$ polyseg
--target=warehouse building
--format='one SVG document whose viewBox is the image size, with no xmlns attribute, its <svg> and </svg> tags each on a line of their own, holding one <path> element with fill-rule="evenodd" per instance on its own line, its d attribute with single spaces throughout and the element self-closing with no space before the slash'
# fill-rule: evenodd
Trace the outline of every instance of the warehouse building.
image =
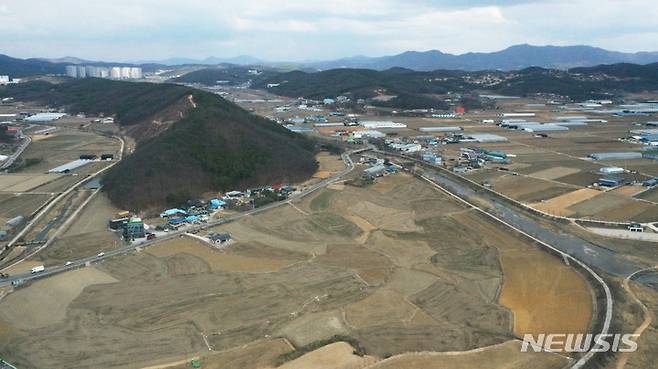
<svg viewBox="0 0 658 369">
<path fill-rule="evenodd" d="M 592 159 L 597 160 L 615 160 L 638 159 L 643 157 L 642 152 L 604 152 L 602 153 L 593 153 L 589 155 Z"/>
<path fill-rule="evenodd" d="M 624 168 L 618 167 L 604 167 L 599 169 L 599 172 L 605 174 L 609 175 L 612 174 L 618 174 L 623 173 L 625 172 Z"/>
<path fill-rule="evenodd" d="M 398 123 L 391 121 L 362 121 L 358 123 L 365 128 L 370 129 L 398 129 L 407 128 L 407 125 L 402 123 Z"/>
<path fill-rule="evenodd" d="M 476 142 L 481 143 L 492 143 L 507 142 L 508 140 L 507 138 L 502 136 L 488 133 L 472 133 L 467 135 L 465 135 Z"/>
<path fill-rule="evenodd" d="M 518 129 L 529 132 L 547 132 L 564 131 L 568 131 L 569 128 L 561 125 L 553 124 L 519 124 Z"/>
<path fill-rule="evenodd" d="M 364 174 L 367 176 L 372 177 L 378 177 L 384 175 L 385 172 L 386 174 L 386 166 L 382 164 L 378 164 L 364 170 Z"/>
<path fill-rule="evenodd" d="M 67 114 L 63 113 L 38 113 L 31 116 L 24 118 L 23 120 L 27 122 L 48 122 L 57 120 L 65 116 Z"/>
<path fill-rule="evenodd" d="M 54 168 L 50 169 L 47 173 L 67 173 L 75 169 L 79 168 L 92 162 L 94 160 L 78 159 Z"/>
<path fill-rule="evenodd" d="M 625 184 L 625 180 L 623 178 L 615 177 L 603 177 L 605 178 L 600 178 L 597 183 L 599 186 L 606 187 L 617 187 L 622 185 Z"/>
<path fill-rule="evenodd" d="M 506 118 L 509 117 L 515 118 L 518 117 L 535 117 L 536 115 L 535 113 L 531 112 L 517 112 L 515 113 L 502 113 L 501 116 Z"/>
<path fill-rule="evenodd" d="M 653 178 L 643 181 L 643 186 L 650 187 L 652 187 L 658 185 L 658 178 Z"/>
<path fill-rule="evenodd" d="M 463 129 L 462 127 L 454 126 L 443 126 L 441 127 L 422 127 L 418 129 L 421 132 L 453 132 L 462 131 Z"/>
</svg>

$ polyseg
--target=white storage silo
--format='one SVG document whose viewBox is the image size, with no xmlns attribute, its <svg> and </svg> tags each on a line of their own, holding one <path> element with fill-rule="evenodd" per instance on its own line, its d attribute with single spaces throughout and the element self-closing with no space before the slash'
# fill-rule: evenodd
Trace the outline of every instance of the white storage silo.
<svg viewBox="0 0 658 369">
<path fill-rule="evenodd" d="M 74 65 L 69 65 L 67 66 L 66 67 L 66 75 L 73 78 L 77 78 L 77 67 Z"/>
<path fill-rule="evenodd" d="M 77 78 L 85 78 L 86 76 L 86 70 L 85 66 L 77 66 Z"/>
<path fill-rule="evenodd" d="M 130 79 L 130 74 L 131 68 L 129 67 L 121 67 L 121 79 Z"/>
<path fill-rule="evenodd" d="M 142 77 L 142 69 L 138 67 L 132 67 L 130 70 L 130 78 L 133 79 L 141 79 Z"/>
<path fill-rule="evenodd" d="M 115 79 L 120 79 L 121 77 L 121 68 L 119 67 L 112 67 L 110 71 L 110 78 Z"/>
</svg>

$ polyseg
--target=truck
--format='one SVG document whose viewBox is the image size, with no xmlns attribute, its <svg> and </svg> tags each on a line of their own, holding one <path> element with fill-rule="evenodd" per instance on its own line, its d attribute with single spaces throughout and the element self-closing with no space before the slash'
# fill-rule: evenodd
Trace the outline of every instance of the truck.
<svg viewBox="0 0 658 369">
<path fill-rule="evenodd" d="M 41 265 L 40 266 L 36 266 L 31 269 L 31 273 L 33 274 L 43 272 L 45 270 L 45 266 Z"/>
</svg>

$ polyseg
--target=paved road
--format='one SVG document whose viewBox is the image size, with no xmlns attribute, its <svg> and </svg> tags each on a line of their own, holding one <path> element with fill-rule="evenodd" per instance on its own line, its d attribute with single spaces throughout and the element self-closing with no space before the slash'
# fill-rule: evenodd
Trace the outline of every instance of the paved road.
<svg viewBox="0 0 658 369">
<path fill-rule="evenodd" d="M 553 230 L 544 227 L 536 220 L 507 204 L 503 203 L 488 191 L 475 193 L 471 188 L 462 185 L 436 171 L 428 170 L 425 174 L 439 184 L 450 191 L 466 199 L 485 198 L 492 206 L 492 210 L 498 217 L 547 243 L 556 246 L 559 250 L 571 255 L 587 264 L 617 276 L 625 277 L 644 267 L 630 261 L 619 254 L 591 243 L 571 234 L 563 233 L 557 233 Z"/>
<path fill-rule="evenodd" d="M 21 154 L 22 154 L 32 141 L 31 137 L 29 136 L 25 136 L 25 140 L 17 150 L 17 151 L 12 154 L 0 167 L 0 170 L 4 170 L 10 167 Z"/>
<path fill-rule="evenodd" d="M 8 284 L 12 282 L 19 281 L 23 282 L 45 277 L 65 271 L 75 269 L 93 263 L 99 262 L 106 259 L 131 252 L 139 248 L 147 247 L 161 242 L 179 237 L 190 230 L 205 229 L 233 221 L 278 207 L 300 199 L 326 186 L 339 180 L 351 172 L 355 167 L 349 155 L 365 150 L 364 148 L 340 155 L 347 166 L 344 170 L 329 178 L 310 186 L 299 192 L 294 194 L 287 200 L 268 204 L 264 206 L 240 213 L 233 216 L 226 217 L 213 220 L 199 226 L 190 226 L 184 227 L 179 230 L 157 238 L 153 240 L 145 241 L 105 252 L 102 256 L 93 256 L 80 259 L 73 261 L 68 265 L 45 268 L 45 271 L 37 273 L 27 273 L 15 274 L 0 282 L 0 286 Z"/>
<path fill-rule="evenodd" d="M 82 179 L 57 196 L 44 207 L 24 226 L 22 230 L 13 237 L 9 242 L 6 247 L 12 247 L 20 239 L 29 232 L 34 225 L 38 223 L 43 216 L 48 213 L 48 211 L 69 194 L 84 183 L 89 181 L 98 176 L 117 164 L 122 160 L 122 153 L 125 146 L 125 142 L 121 137 L 115 136 L 121 143 L 119 158 L 109 165 L 102 168 L 96 172 Z M 3 268 L 3 270 L 11 266 L 12 265 Z"/>
</svg>

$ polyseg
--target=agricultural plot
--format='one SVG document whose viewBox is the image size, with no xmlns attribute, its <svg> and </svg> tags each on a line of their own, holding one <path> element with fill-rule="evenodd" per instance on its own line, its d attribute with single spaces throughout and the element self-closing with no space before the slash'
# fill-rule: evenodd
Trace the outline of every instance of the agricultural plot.
<svg viewBox="0 0 658 369">
<path fill-rule="evenodd" d="M 562 368 L 568 363 L 567 359 L 557 354 L 545 353 L 520 353 L 520 343 L 511 341 L 504 344 L 464 353 L 413 353 L 396 356 L 367 367 L 369 369 L 397 369 L 401 368 L 410 369 L 464 369 L 481 368 L 484 362 L 488 368 L 515 369 L 533 368 L 538 369 L 557 369 Z"/>
<path fill-rule="evenodd" d="M 61 177 L 57 174 L 49 175 L 31 175 L 11 174 L 8 174 L 0 176 L 0 192 L 26 192 Z"/>
<path fill-rule="evenodd" d="M 95 255 L 99 253 L 123 246 L 120 235 L 109 230 L 108 222 L 118 211 L 109 201 L 103 193 L 97 193 L 62 234 L 46 249 L 32 258 L 46 265 L 61 264 L 67 261 Z"/>
<path fill-rule="evenodd" d="M 221 251 L 190 237 L 177 238 L 76 271 L 90 276 L 67 273 L 33 284 L 0 301 L 0 356 L 22 367 L 119 368 L 146 367 L 169 363 L 180 369 L 194 356 L 211 368 L 350 368 L 374 365 L 384 357 L 399 355 L 406 368 L 407 352 L 469 351 L 496 345 L 476 352 L 484 362 L 501 362 L 501 367 L 520 368 L 532 359 L 541 369 L 558 367 L 555 357 L 514 352 L 504 344 L 516 335 L 539 328 L 556 329 L 568 325 L 576 331 L 589 322 L 585 312 L 591 303 L 584 280 L 547 254 L 541 252 L 419 180 L 404 175 L 381 178 L 377 189 L 346 186 L 341 191 L 323 190 L 291 206 L 283 206 L 216 227 L 214 231 L 231 233 L 234 241 Z M 332 344 L 287 361 L 280 356 L 338 335 L 349 337 L 368 353 L 362 358 L 346 343 Z M 51 317 L 36 311 L 37 321 L 17 313 L 31 295 L 53 303 L 58 309 Z M 74 223 L 66 235 L 71 239 L 93 233 L 102 222 L 85 218 Z M 468 354 L 449 356 L 454 368 L 477 368 Z M 533 267 L 520 270 L 506 260 L 506 253 Z M 574 306 L 569 317 L 554 310 L 557 305 Z M 439 360 L 430 359 L 414 365 L 442 368 Z M 101 211 L 105 206 L 100 202 L 91 204 L 89 210 Z M 542 304 L 534 304 L 529 298 L 541 296 Z M 63 261 L 64 254 L 47 257 Z M 64 244 L 52 250 L 66 251 Z M 53 284 L 60 286 L 48 293 Z"/>
<path fill-rule="evenodd" d="M 0 219 L 3 223 L 12 218 L 19 216 L 23 216 L 27 217 L 33 213 L 43 205 L 47 201 L 52 197 L 46 194 L 27 194 L 14 195 L 12 194 L 0 194 Z"/>
<path fill-rule="evenodd" d="M 509 308 L 514 316 L 513 332 L 518 338 L 528 333 L 586 333 L 592 317 L 593 304 L 592 297 L 588 284 L 579 274 L 556 258 L 538 249 L 530 248 L 515 236 L 497 229 L 490 224 L 479 222 L 469 214 L 461 214 L 460 217 L 464 224 L 471 224 L 472 230 L 480 234 L 489 235 L 487 241 L 492 243 L 499 251 L 501 265 L 504 276 L 503 288 L 500 293 L 500 303 Z"/>
<path fill-rule="evenodd" d="M 633 196 L 636 198 L 642 199 L 656 203 L 658 203 L 658 187 L 653 187 L 635 195 Z"/>
<path fill-rule="evenodd" d="M 535 208 L 550 214 L 561 216 L 571 216 L 575 212 L 568 209 L 571 206 L 603 194 L 602 192 L 591 189 L 579 189 L 565 194 L 548 199 L 539 203 L 530 204 Z"/>
<path fill-rule="evenodd" d="M 558 183 L 530 177 L 506 175 L 498 178 L 491 182 L 492 187 L 496 191 L 504 194 L 519 201 L 529 203 L 536 202 L 560 195 L 573 190 L 571 186 L 563 185 Z"/>
<path fill-rule="evenodd" d="M 98 135 L 93 133 L 70 130 L 63 130 L 58 134 L 50 139 L 36 141 L 29 145 L 25 152 L 21 155 L 21 159 L 26 160 L 32 159 L 39 160 L 37 164 L 28 167 L 22 170 L 21 173 L 44 173 L 53 168 L 77 159 L 84 154 L 93 154 L 99 156 L 102 154 L 109 153 L 117 155 L 120 146 L 119 142 L 115 139 Z"/>
<path fill-rule="evenodd" d="M 506 137 L 511 141 L 504 143 L 481 144 L 477 146 L 491 150 L 501 151 L 514 155 L 511 159 L 511 163 L 505 166 L 508 170 L 520 173 L 522 178 L 510 178 L 510 174 L 502 174 L 491 169 L 498 166 L 494 164 L 487 169 L 474 171 L 465 175 L 479 183 L 487 182 L 493 185 L 494 190 L 525 203 L 536 205 L 541 209 L 554 214 L 568 216 L 579 216 L 596 219 L 619 221 L 655 221 L 658 212 L 651 206 L 633 201 L 624 201 L 615 197 L 602 196 L 568 208 L 560 205 L 561 196 L 578 189 L 590 187 L 605 175 L 598 171 L 605 166 L 619 166 L 629 171 L 618 175 L 630 182 L 639 182 L 658 175 L 658 167 L 656 161 L 646 159 L 612 160 L 594 161 L 588 155 L 597 152 L 613 152 L 640 151 L 642 146 L 619 140 L 620 138 L 628 136 L 628 131 L 633 128 L 632 121 L 624 118 L 606 117 L 610 121 L 604 124 L 592 123 L 584 127 L 573 127 L 567 132 L 550 133 L 544 138 L 539 138 L 530 133 L 487 126 L 492 132 Z M 625 186 L 612 192 L 629 200 L 634 196 L 652 201 L 651 191 L 637 194 L 643 190 L 637 186 Z M 555 114 L 539 111 L 537 119 L 550 120 Z M 458 155 L 457 149 L 462 145 L 451 145 L 449 155 Z"/>
</svg>

